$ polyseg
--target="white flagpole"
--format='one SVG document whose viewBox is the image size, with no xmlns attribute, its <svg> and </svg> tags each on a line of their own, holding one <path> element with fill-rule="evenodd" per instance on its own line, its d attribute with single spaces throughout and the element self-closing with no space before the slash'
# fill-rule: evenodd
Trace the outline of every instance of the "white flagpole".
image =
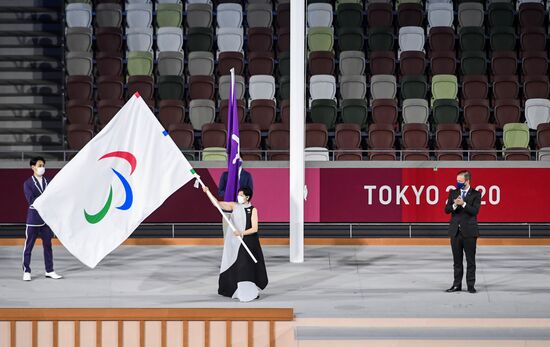
<svg viewBox="0 0 550 347">
<path fill-rule="evenodd" d="M 223 212 L 220 205 L 219 204 L 218 200 L 214 197 L 210 191 L 207 191 L 206 193 L 208 197 L 221 214 L 223 218 L 229 226 L 232 231 L 237 231 L 233 224 L 227 217 Z M 257 260 L 252 253 L 244 241 L 242 237 L 242 236 L 239 235 L 238 237 L 241 244 L 245 249 L 255 263 L 257 263 Z M 200 176 L 197 175 L 195 176 L 201 187 L 206 187 L 200 178 Z"/>
</svg>

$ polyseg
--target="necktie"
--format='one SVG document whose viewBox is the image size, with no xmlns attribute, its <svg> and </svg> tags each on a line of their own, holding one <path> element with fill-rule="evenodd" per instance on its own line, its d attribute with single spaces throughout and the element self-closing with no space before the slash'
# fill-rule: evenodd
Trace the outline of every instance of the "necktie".
<svg viewBox="0 0 550 347">
<path fill-rule="evenodd" d="M 462 190 L 461 193 L 461 197 L 463 200 L 466 194 L 466 191 L 464 190 Z"/>
</svg>

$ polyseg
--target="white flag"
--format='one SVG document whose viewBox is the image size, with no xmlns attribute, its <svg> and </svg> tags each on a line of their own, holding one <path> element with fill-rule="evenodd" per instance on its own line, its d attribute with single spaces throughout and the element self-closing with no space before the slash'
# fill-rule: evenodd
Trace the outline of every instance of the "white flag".
<svg viewBox="0 0 550 347">
<path fill-rule="evenodd" d="M 136 93 L 97 136 L 92 139 L 55 177 L 41 196 L 35 200 L 33 206 L 57 236 L 61 243 L 77 258 L 92 269 L 108 254 L 126 240 L 142 221 L 160 206 L 175 191 L 194 178 L 194 172 L 189 163 L 140 96 Z"/>
</svg>

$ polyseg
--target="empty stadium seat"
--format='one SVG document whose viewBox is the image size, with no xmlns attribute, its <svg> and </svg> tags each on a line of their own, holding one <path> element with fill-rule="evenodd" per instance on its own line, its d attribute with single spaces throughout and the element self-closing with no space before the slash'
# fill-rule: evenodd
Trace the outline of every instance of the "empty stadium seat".
<svg viewBox="0 0 550 347">
<path fill-rule="evenodd" d="M 437 160 L 463 160 L 462 145 L 462 130 L 461 125 L 457 124 L 438 124 L 436 131 L 436 154 Z"/>
<path fill-rule="evenodd" d="M 194 148 L 194 133 L 193 128 L 190 124 L 180 123 L 170 123 L 166 129 L 167 129 L 170 136 L 180 150 L 191 150 L 187 153 L 183 152 L 187 158 L 191 160 L 197 159 L 192 151 Z"/>
<path fill-rule="evenodd" d="M 68 76 L 66 80 L 66 89 L 67 95 L 69 100 L 91 100 L 93 93 L 93 80 L 91 76 L 83 75 L 85 76 L 76 75 Z"/>
<path fill-rule="evenodd" d="M 160 75 L 182 75 L 184 71 L 184 52 L 175 52 L 171 51 L 169 52 L 160 52 L 157 57 L 157 70 Z"/>
<path fill-rule="evenodd" d="M 428 91 L 428 86 L 426 76 L 422 75 L 409 75 L 401 77 L 401 99 L 425 99 Z"/>
<path fill-rule="evenodd" d="M 93 130 L 93 126 L 89 124 L 68 124 L 67 127 L 67 140 L 68 146 L 70 150 L 80 150 L 93 138 L 94 134 Z"/>
<path fill-rule="evenodd" d="M 183 45 L 183 29 L 179 27 L 161 27 L 157 29 L 157 36 L 156 40 L 157 48 L 159 52 L 173 51 L 182 51 Z"/>
<path fill-rule="evenodd" d="M 65 16 L 67 25 L 69 28 L 76 27 L 90 27 L 92 20 L 92 10 L 91 5 L 83 3 L 68 3 L 65 8 Z"/>
<path fill-rule="evenodd" d="M 209 99 L 213 100 L 215 91 L 215 82 L 213 76 L 195 75 L 189 77 L 188 82 L 189 87 L 188 92 L 188 96 L 190 100 L 201 99 Z"/>
<path fill-rule="evenodd" d="M 219 105 L 218 121 L 223 124 L 227 124 L 228 120 L 229 100 L 220 100 Z M 238 118 L 239 126 L 245 121 L 246 114 L 245 109 L 246 109 L 244 100 L 236 100 L 237 118 Z"/>
<path fill-rule="evenodd" d="M 530 137 L 529 133 L 529 129 L 527 125 L 523 123 L 509 123 L 504 125 L 503 130 L 503 147 L 505 160 L 530 160 L 531 156 L 529 146 Z"/>
<path fill-rule="evenodd" d="M 272 28 L 272 7 L 271 3 L 251 3 L 249 2 L 247 6 L 247 23 L 249 28 L 262 27 Z"/>
<path fill-rule="evenodd" d="M 215 147 L 222 148 L 226 146 L 227 132 L 226 125 L 219 123 L 209 123 L 202 126 L 201 136 L 201 140 L 203 148 Z"/>
<path fill-rule="evenodd" d="M 434 75 L 448 75 L 455 74 L 456 66 L 456 53 L 453 51 L 432 51 L 430 55 L 430 63 L 431 73 Z"/>
<path fill-rule="evenodd" d="M 484 7 L 482 3 L 470 2 L 463 2 L 458 5 L 458 22 L 460 27 L 482 27 L 484 24 L 484 20 L 485 14 Z"/>
<path fill-rule="evenodd" d="M 376 99 L 372 101 L 371 106 L 372 118 L 373 122 L 379 124 L 381 123 L 390 124 L 395 127 L 397 126 L 398 111 L 397 102 L 392 99 Z"/>
<path fill-rule="evenodd" d="M 273 75 L 274 69 L 274 61 L 272 52 L 249 52 L 248 57 L 248 72 L 250 76 L 257 75 Z M 321 53 L 320 51 L 315 53 Z M 335 64 L 332 62 L 333 66 Z"/>
<path fill-rule="evenodd" d="M 219 76 L 218 83 L 218 93 L 219 99 L 224 100 L 229 98 L 229 94 L 231 85 L 231 76 L 229 75 Z M 243 99 L 245 92 L 245 81 L 243 76 L 235 75 L 235 94 L 237 99 Z"/>
<path fill-rule="evenodd" d="M 516 123 L 520 122 L 521 115 L 521 111 L 520 104 L 519 100 L 513 99 L 498 99 L 494 101 L 494 109 L 495 123 L 497 128 L 502 129 L 505 124 L 510 123 Z"/>
<path fill-rule="evenodd" d="M 393 99 L 396 97 L 397 87 L 396 80 L 395 76 L 391 75 L 372 75 L 370 82 L 371 97 L 373 100 L 380 99 Z"/>
<path fill-rule="evenodd" d="M 184 97 L 184 90 L 185 84 L 184 80 L 182 76 L 172 75 L 163 75 L 158 77 L 157 81 L 158 85 L 157 95 L 160 100 L 182 100 Z"/>
<path fill-rule="evenodd" d="M 340 51 L 362 51 L 364 44 L 364 38 L 363 29 L 360 27 L 343 27 L 338 29 L 338 46 Z"/>
<path fill-rule="evenodd" d="M 309 84 L 309 88 L 310 96 L 312 100 L 319 99 L 334 99 L 336 95 L 336 84 L 335 77 L 331 75 L 315 75 L 310 77 Z"/>
<path fill-rule="evenodd" d="M 335 58 L 333 52 L 325 51 L 316 51 L 310 53 L 308 59 L 308 66 L 310 75 L 327 74 L 331 75 L 334 74 L 335 64 Z M 344 52 L 340 53 L 340 59 L 342 58 L 341 56 Z M 364 65 L 364 55 L 363 57 L 363 67 Z M 250 69 L 250 61 L 249 63 L 249 71 Z M 361 52 L 355 52 L 358 53 L 363 53 Z M 251 53 L 249 56 L 253 55 Z"/>
<path fill-rule="evenodd" d="M 248 85 L 250 98 L 251 100 L 260 99 L 274 100 L 276 91 L 275 78 L 269 75 L 255 75 L 250 77 Z"/>
<path fill-rule="evenodd" d="M 407 3 L 399 3 L 397 10 L 397 15 L 398 23 L 399 27 L 414 26 L 422 26 L 424 14 L 423 8 L 421 3 L 414 3 L 411 2 Z"/>
<path fill-rule="evenodd" d="M 272 28 L 255 27 L 257 28 L 249 28 L 247 35 L 248 41 L 247 46 L 249 52 L 272 52 L 273 46 L 273 32 Z"/>
<path fill-rule="evenodd" d="M 242 7 L 240 4 L 230 3 L 221 3 L 216 7 L 217 17 L 216 15 L 218 28 L 238 28 L 242 27 L 243 15 L 242 11 Z"/>
<path fill-rule="evenodd" d="M 429 137 L 429 132 L 428 125 L 423 123 L 409 123 L 403 125 L 402 134 L 402 146 L 404 151 L 403 156 L 403 160 L 429 160 L 430 158 L 428 145 Z"/>
<path fill-rule="evenodd" d="M 328 3 L 310 3 L 307 7 L 307 25 L 310 27 L 332 27 L 333 13 L 332 5 Z"/>
<path fill-rule="evenodd" d="M 307 123 L 305 131 L 305 147 L 309 147 L 326 148 L 328 141 L 328 131 L 326 125 L 322 123 Z"/>
<path fill-rule="evenodd" d="M 393 32 L 391 29 L 384 27 L 375 27 L 368 30 L 368 48 L 370 52 L 379 51 L 389 51 L 393 50 L 394 44 L 394 37 Z"/>
<path fill-rule="evenodd" d="M 391 124 L 377 123 L 369 125 L 368 143 L 370 151 L 369 156 L 369 160 L 396 160 L 396 154 L 394 150 L 395 136 L 394 128 Z"/>
<path fill-rule="evenodd" d="M 180 124 L 184 123 L 185 117 L 185 105 L 182 100 L 161 100 L 159 103 L 159 113 L 158 118 L 160 122 L 164 128 L 169 130 L 169 126 L 173 124 Z M 188 124 L 185 126 L 192 131 L 192 126 Z M 192 146 L 188 146 L 184 148 L 189 148 Z"/>
<path fill-rule="evenodd" d="M 101 27 L 95 29 L 96 45 L 98 51 L 105 52 L 118 52 L 122 51 L 123 38 L 122 35 L 122 29 L 114 27 Z"/>
<path fill-rule="evenodd" d="M 147 28 L 151 27 L 152 23 L 153 16 L 152 5 L 151 3 L 133 3 L 125 5 L 126 15 L 126 22 L 128 28 Z"/>
<path fill-rule="evenodd" d="M 486 99 L 468 99 L 464 101 L 463 110 L 464 108 L 464 126 L 467 130 L 471 124 L 489 123 L 490 118 L 490 114 L 489 101 Z"/>
<path fill-rule="evenodd" d="M 258 125 L 262 131 L 267 131 L 271 124 L 275 123 L 276 113 L 276 104 L 274 100 L 264 99 L 257 99 L 250 102 L 249 110 L 249 114 L 251 122 L 258 124 Z"/>
<path fill-rule="evenodd" d="M 66 68 L 68 75 L 91 75 L 93 67 L 93 54 L 90 52 L 66 52 Z"/>
<path fill-rule="evenodd" d="M 473 151 L 469 154 L 470 160 L 497 160 L 497 155 L 495 147 L 496 137 L 495 124 L 482 124 L 472 124 L 470 128 L 469 143 L 469 149 Z"/>
<path fill-rule="evenodd" d="M 243 75 L 244 67 L 244 54 L 241 52 L 220 52 L 217 59 L 218 65 L 218 75 L 226 75 L 230 74 L 231 68 L 234 68 L 235 74 L 238 75 Z M 197 72 L 206 72 L 211 70 L 213 71 L 206 74 L 212 74 L 214 69 L 215 62 L 213 56 L 208 52 L 193 52 L 189 54 L 197 53 L 198 62 L 194 62 L 193 70 L 196 70 L 192 73 L 200 74 Z M 208 62 L 204 61 L 199 61 L 202 59 L 208 59 Z M 195 64 L 201 64 L 203 67 L 195 66 Z M 198 59 L 200 55 L 202 58 Z M 207 57 L 206 54 L 210 54 Z M 250 68 L 250 62 L 249 65 Z"/>
<path fill-rule="evenodd" d="M 212 26 L 213 17 L 212 12 L 213 12 L 211 3 L 188 3 L 186 6 L 186 10 L 187 14 L 186 19 L 186 24 L 188 28 L 197 27 L 205 27 L 207 28 Z"/>
<path fill-rule="evenodd" d="M 428 101 L 424 99 L 404 99 L 402 105 L 403 123 L 428 123 L 429 114 L 430 110 L 429 108 Z"/>
<path fill-rule="evenodd" d="M 69 124 L 93 124 L 94 116 L 94 109 L 92 101 L 88 100 L 69 100 L 66 105 L 66 117 Z"/>
<path fill-rule="evenodd" d="M 432 78 L 432 84 L 431 88 L 432 96 L 432 100 L 443 99 L 451 99 L 453 100 L 457 98 L 458 91 L 458 87 L 457 78 L 455 75 L 434 75 Z"/>
<path fill-rule="evenodd" d="M 99 124 L 103 126 L 107 124 L 116 114 L 123 107 L 125 103 L 122 99 L 107 99 L 98 101 L 97 106 L 97 116 Z"/>
<path fill-rule="evenodd" d="M 342 75 L 339 80 L 339 87 L 341 99 L 361 99 L 365 98 L 367 92 L 367 88 L 366 77 L 363 75 Z"/>
<path fill-rule="evenodd" d="M 425 73 L 426 65 L 426 57 L 424 52 L 416 51 L 407 51 L 401 52 L 400 59 L 400 69 L 401 75 L 422 75 Z"/>
<path fill-rule="evenodd" d="M 338 66 L 340 69 L 340 75 L 361 75 L 365 73 L 365 53 L 358 51 L 347 51 L 343 52 L 340 52 L 340 60 Z"/>
<path fill-rule="evenodd" d="M 485 99 L 488 97 L 489 89 L 488 80 L 486 75 L 470 75 L 462 77 L 462 99 Z"/>
<path fill-rule="evenodd" d="M 75 27 L 71 28 L 66 28 L 65 36 L 66 40 L 65 44 L 68 51 L 72 51 L 87 52 L 91 50 L 92 44 L 92 28 L 84 27 Z"/>
<path fill-rule="evenodd" d="M 156 6 L 156 23 L 158 28 L 169 27 L 181 27 L 182 23 L 182 13 L 183 7 L 181 3 L 158 3 Z"/>
<path fill-rule="evenodd" d="M 201 130 L 203 125 L 214 122 L 216 113 L 215 110 L 216 110 L 214 102 L 215 101 L 203 99 L 197 99 L 189 101 L 189 116 L 190 122 L 195 130 Z"/>
<path fill-rule="evenodd" d="M 243 29 L 242 27 L 222 27 L 217 29 L 216 34 L 218 49 L 219 52 L 238 52 L 242 51 L 244 42 Z"/>
<path fill-rule="evenodd" d="M 129 76 L 127 83 L 127 93 L 128 99 L 137 92 L 138 92 L 143 99 L 148 100 L 153 99 L 154 95 L 154 81 L 152 76 Z M 182 77 L 178 76 L 173 76 L 176 77 Z"/>
<path fill-rule="evenodd" d="M 122 10 L 120 4 L 112 3 L 102 3 L 96 5 L 95 9 L 96 17 L 96 27 L 120 27 L 122 23 Z"/>
<path fill-rule="evenodd" d="M 432 110 L 433 120 L 435 124 L 458 123 L 459 119 L 459 110 L 458 101 L 451 99 L 437 99 L 433 101 Z"/>
<path fill-rule="evenodd" d="M 368 109 L 368 105 L 366 100 L 362 99 L 346 99 L 341 101 L 341 115 L 343 123 L 352 123 L 356 124 L 361 128 L 365 127 L 367 123 Z"/>
<path fill-rule="evenodd" d="M 313 123 L 323 123 L 330 130 L 334 129 L 337 117 L 337 108 L 336 101 L 331 99 L 315 99 L 311 101 L 310 112 L 310 117 Z"/>
<path fill-rule="evenodd" d="M 127 65 L 128 75 L 151 75 L 153 71 L 153 53 L 144 51 L 132 51 L 127 53 Z"/>
<path fill-rule="evenodd" d="M 530 129 L 537 129 L 538 125 L 542 123 L 550 123 L 550 100 L 546 99 L 529 99 L 525 101 L 525 114 L 526 122 Z"/>
<path fill-rule="evenodd" d="M 399 57 L 402 51 L 424 51 L 425 37 L 424 29 L 421 27 L 414 27 L 401 27 L 399 30 Z"/>
<path fill-rule="evenodd" d="M 260 126 L 258 124 L 250 123 L 245 123 L 239 126 L 240 138 L 240 155 L 243 160 L 262 160 L 261 146 L 260 148 L 262 139 Z"/>
<path fill-rule="evenodd" d="M 269 150 L 271 150 L 268 154 L 268 158 L 271 160 L 289 160 L 289 155 L 288 151 L 289 147 L 289 140 L 290 134 L 288 125 L 280 123 L 275 123 L 270 126 L 268 133 L 267 144 Z"/>
<path fill-rule="evenodd" d="M 395 72 L 395 67 L 396 63 L 395 58 L 395 53 L 392 51 L 375 51 L 370 53 L 369 60 L 370 73 L 373 75 L 393 75 Z M 350 70 L 353 66 L 345 67 L 340 65 L 340 71 Z M 343 53 L 347 53 L 342 51 L 341 56 Z"/>
<path fill-rule="evenodd" d="M 335 134 L 335 145 L 336 149 L 335 158 L 337 160 L 362 160 L 361 145 L 362 138 L 361 133 L 361 125 L 354 123 L 341 123 L 336 125 Z"/>
<path fill-rule="evenodd" d="M 361 4 L 355 3 L 342 3 L 337 6 L 336 11 L 336 16 L 338 27 L 362 27 L 363 19 L 363 9 Z"/>
</svg>

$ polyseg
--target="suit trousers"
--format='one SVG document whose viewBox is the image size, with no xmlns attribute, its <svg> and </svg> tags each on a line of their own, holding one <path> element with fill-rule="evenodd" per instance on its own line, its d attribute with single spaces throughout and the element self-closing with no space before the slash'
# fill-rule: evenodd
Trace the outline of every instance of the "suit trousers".
<svg viewBox="0 0 550 347">
<path fill-rule="evenodd" d="M 40 236 L 42 240 L 43 245 L 45 268 L 46 272 L 54 272 L 53 261 L 52 241 L 53 233 L 50 228 L 46 225 L 42 226 L 26 226 L 26 238 L 25 245 L 23 253 L 23 272 L 31 272 L 30 264 L 31 260 L 31 255 L 36 239 Z"/>
<path fill-rule="evenodd" d="M 461 287 L 464 272 L 463 267 L 463 254 L 465 254 L 467 266 L 466 281 L 468 288 L 474 287 L 475 283 L 476 261 L 475 261 L 477 237 L 463 237 L 459 229 L 457 234 L 450 239 L 453 256 L 454 279 L 453 286 Z"/>
</svg>

